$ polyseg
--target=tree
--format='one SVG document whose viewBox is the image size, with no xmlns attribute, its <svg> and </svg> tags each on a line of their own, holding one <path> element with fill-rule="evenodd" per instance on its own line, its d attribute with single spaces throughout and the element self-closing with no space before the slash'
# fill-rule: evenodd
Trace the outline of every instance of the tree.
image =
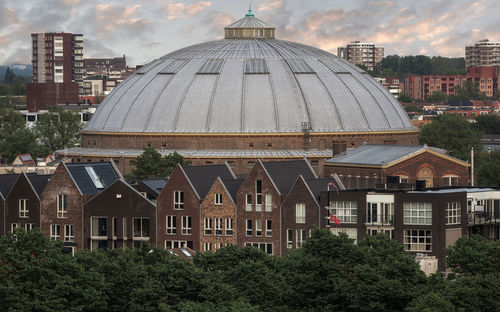
<svg viewBox="0 0 500 312">
<path fill-rule="evenodd" d="M 412 98 L 409 96 L 405 94 L 402 93 L 398 95 L 398 101 L 401 103 L 409 103 L 413 102 Z"/>
<path fill-rule="evenodd" d="M 447 97 L 446 93 L 440 91 L 436 91 L 434 92 L 428 96 L 427 95 L 426 101 L 432 103 L 439 103 L 444 102 L 448 99 L 448 95 Z"/>
<path fill-rule="evenodd" d="M 82 125 L 79 114 L 59 108 L 51 112 L 45 114 L 41 114 L 35 124 L 34 131 L 41 143 L 46 146 L 52 151 L 69 147 L 73 147 L 80 139 L 80 130 L 82 129 Z"/>
<path fill-rule="evenodd" d="M 484 134 L 500 134 L 500 116 L 489 114 L 491 115 L 481 115 L 476 117 L 475 121 L 477 121 L 473 124 L 473 128 L 477 130 L 482 132 Z"/>
<path fill-rule="evenodd" d="M 30 153 L 34 151 L 40 151 L 40 147 L 37 143 L 35 134 L 26 127 L 26 123 L 22 115 L 12 109 L 2 108 L 0 111 L 0 155 L 9 163 L 13 161 L 16 155 L 23 153 Z M 35 156 L 40 156 L 37 152 Z"/>
<path fill-rule="evenodd" d="M 416 112 L 421 113 L 423 112 L 422 108 L 419 107 L 415 105 L 407 105 L 409 106 L 405 106 L 404 108 L 406 112 Z"/>
<path fill-rule="evenodd" d="M 450 301 L 438 294 L 434 293 L 428 293 L 419 297 L 412 301 L 406 311 L 409 312 L 454 312 L 455 308 Z"/>
<path fill-rule="evenodd" d="M 453 272 L 462 274 L 473 275 L 485 275 L 491 273 L 500 273 L 500 262 L 497 260 L 500 259 L 500 241 L 489 241 L 478 234 L 469 238 L 463 237 L 458 239 L 455 244 L 446 249 L 448 255 L 446 259 L 447 265 Z"/>
<path fill-rule="evenodd" d="M 165 178 L 170 175 L 177 164 L 184 166 L 188 165 L 190 161 L 185 161 L 183 157 L 176 152 L 172 153 L 165 157 L 164 157 L 152 147 L 145 147 L 142 154 L 137 157 L 138 158 L 132 162 L 136 167 L 128 176 L 128 178 L 135 179 Z"/>
<path fill-rule="evenodd" d="M 500 186 L 500 151 L 494 151 L 484 152 L 479 152 L 475 153 L 475 164 L 477 180 L 477 185 L 485 187 L 493 187 Z"/>
<path fill-rule="evenodd" d="M 426 144 L 430 146 L 446 149 L 452 156 L 465 160 L 469 159 L 471 146 L 476 150 L 482 150 L 482 145 L 481 140 L 482 136 L 480 132 L 474 130 L 468 121 L 457 115 L 451 114 L 442 114 L 434 118 L 430 124 L 424 126 L 421 131 L 419 138 L 420 144 Z"/>
<path fill-rule="evenodd" d="M 10 68 L 11 67 L 7 67 L 7 68 L 4 75 L 4 82 L 7 84 L 11 84 L 13 83 L 15 79 L 15 75 Z"/>
<path fill-rule="evenodd" d="M 448 99 L 449 102 L 457 103 L 461 103 L 473 100 L 484 100 L 488 99 L 484 93 L 480 92 L 478 86 L 470 81 L 467 81 L 462 84 L 454 86 L 454 95 L 450 95 Z"/>
</svg>

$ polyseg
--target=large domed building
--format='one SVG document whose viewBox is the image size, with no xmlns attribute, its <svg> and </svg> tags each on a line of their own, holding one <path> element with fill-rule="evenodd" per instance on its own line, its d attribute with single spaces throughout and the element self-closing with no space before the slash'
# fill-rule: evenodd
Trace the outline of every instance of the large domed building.
<svg viewBox="0 0 500 312">
<path fill-rule="evenodd" d="M 397 100 L 364 71 L 323 50 L 298 43 L 275 39 L 275 27 L 256 18 L 250 11 L 246 16 L 225 28 L 225 39 L 202 43 L 181 49 L 154 60 L 137 71 L 107 96 L 82 133 L 82 147 L 57 152 L 72 158 L 75 163 L 113 158 L 123 172 L 130 172 L 130 160 L 141 153 L 143 147 L 151 146 L 166 154 L 176 151 L 196 164 L 228 162 L 238 174 L 248 172 L 257 159 L 267 160 L 292 159 L 307 157 L 321 175 L 323 159 L 332 157 L 333 151 L 360 146 L 363 142 L 389 144 L 416 144 L 418 132 Z"/>
</svg>

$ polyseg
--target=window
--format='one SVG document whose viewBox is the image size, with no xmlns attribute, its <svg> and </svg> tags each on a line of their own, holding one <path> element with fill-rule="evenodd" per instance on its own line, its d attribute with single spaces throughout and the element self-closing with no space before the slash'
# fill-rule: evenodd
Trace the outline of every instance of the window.
<svg viewBox="0 0 500 312">
<path fill-rule="evenodd" d="M 273 253 L 273 244 L 271 243 L 261 243 L 247 242 L 246 244 L 245 242 L 245 247 L 254 247 L 258 248 L 264 252 L 270 255 L 274 254 Z"/>
<path fill-rule="evenodd" d="M 252 220 L 248 219 L 247 221 L 246 219 L 246 236 L 252 236 Z"/>
<path fill-rule="evenodd" d="M 262 211 L 262 181 L 260 180 L 256 180 L 256 211 Z"/>
<path fill-rule="evenodd" d="M 257 219 L 256 222 L 256 236 L 258 237 L 262 236 L 262 221 L 261 219 Z"/>
<path fill-rule="evenodd" d="M 64 237 L 64 241 L 67 242 L 74 242 L 74 225 L 65 225 Z"/>
<path fill-rule="evenodd" d="M 187 247 L 187 241 L 165 241 L 165 248 L 167 249 L 178 248 L 182 248 Z"/>
<path fill-rule="evenodd" d="M 149 240 L 150 232 L 150 219 L 148 218 L 133 218 L 133 236 L 134 240 Z"/>
<path fill-rule="evenodd" d="M 119 220 L 115 217 L 113 217 L 112 220 L 112 236 L 113 240 L 116 240 L 117 238 L 117 231 L 118 225 L 117 220 Z"/>
<path fill-rule="evenodd" d="M 62 194 L 58 194 L 57 197 L 57 217 L 60 218 L 66 218 L 67 212 L 67 208 L 66 195 Z"/>
<path fill-rule="evenodd" d="M 347 234 L 349 238 L 354 239 L 355 243 L 357 239 L 357 228 L 353 228 L 337 227 L 333 227 L 335 228 L 330 228 L 331 232 L 334 234 L 338 235 L 339 233 L 343 233 Z"/>
<path fill-rule="evenodd" d="M 331 213 L 339 219 L 343 223 L 357 223 L 357 202 L 337 201 L 330 202 L 330 207 Z M 329 217 L 328 220 L 329 223 Z"/>
<path fill-rule="evenodd" d="M 394 203 L 373 203 L 367 202 L 366 219 L 366 223 L 387 223 L 392 224 L 394 217 Z"/>
<path fill-rule="evenodd" d="M 218 235 L 222 235 L 223 233 L 223 219 L 221 218 L 215 218 L 215 234 Z"/>
<path fill-rule="evenodd" d="M 127 234 L 128 222 L 128 218 L 124 217 L 123 220 L 123 237 L 125 241 L 127 238 Z"/>
<path fill-rule="evenodd" d="M 404 243 L 407 251 L 425 251 L 429 252 L 432 251 L 432 239 L 431 230 L 404 230 Z"/>
<path fill-rule="evenodd" d="M 266 220 L 266 235 L 267 237 L 271 237 L 272 235 L 272 220 Z"/>
<path fill-rule="evenodd" d="M 305 213 L 306 215 L 305 208 L 305 204 L 298 203 L 300 204 L 296 204 L 296 223 L 305 223 Z"/>
<path fill-rule="evenodd" d="M 432 223 L 432 203 L 424 203 L 408 202 L 404 204 L 404 224 L 431 225 Z"/>
<path fill-rule="evenodd" d="M 449 202 L 447 203 L 446 212 L 446 224 L 460 224 L 461 222 L 461 203 L 459 202 Z"/>
<path fill-rule="evenodd" d="M 11 226 L 11 230 L 12 234 L 14 232 L 16 228 L 20 228 L 21 226 L 21 224 L 19 223 L 12 223 Z"/>
<path fill-rule="evenodd" d="M 204 234 L 207 235 L 212 235 L 212 219 L 210 218 L 204 218 Z"/>
<path fill-rule="evenodd" d="M 107 239 L 107 234 L 108 236 L 107 229 L 107 218 L 103 217 L 91 217 L 91 235 L 93 238 L 102 238 Z"/>
<path fill-rule="evenodd" d="M 252 194 L 246 194 L 246 210 L 247 212 L 251 212 L 252 210 Z"/>
<path fill-rule="evenodd" d="M 184 195 L 183 191 L 174 191 L 174 209 L 176 210 L 180 210 L 184 209 Z"/>
<path fill-rule="evenodd" d="M 215 205 L 222 205 L 222 193 L 218 193 L 214 195 L 215 199 Z"/>
<path fill-rule="evenodd" d="M 443 178 L 443 185 L 448 186 L 458 186 L 458 176 L 454 175 L 445 175 Z"/>
<path fill-rule="evenodd" d="M 191 234 L 192 226 L 192 221 L 191 216 L 182 216 L 182 235 L 189 235 Z"/>
<path fill-rule="evenodd" d="M 225 229 L 226 227 L 225 234 L 227 236 L 232 236 L 234 231 L 233 219 L 231 218 L 226 218 L 225 221 Z"/>
<path fill-rule="evenodd" d="M 24 223 L 24 228 L 26 231 L 30 231 L 34 228 L 34 224 L 32 223 L 26 223 L 25 225 Z"/>
<path fill-rule="evenodd" d="M 176 233 L 176 216 L 170 215 L 168 216 L 166 216 L 166 234 L 175 235 Z"/>
<path fill-rule="evenodd" d="M 29 216 L 28 203 L 28 199 L 19 199 L 18 201 L 19 213 L 19 217 L 22 218 L 28 218 Z"/>
<path fill-rule="evenodd" d="M 58 224 L 51 224 L 50 235 L 50 239 L 53 240 L 60 240 L 60 225 Z"/>
<path fill-rule="evenodd" d="M 293 230 L 291 229 L 287 229 L 287 249 L 292 249 L 293 247 Z"/>
<path fill-rule="evenodd" d="M 272 195 L 270 194 L 266 194 L 265 199 L 265 211 L 267 212 L 271 212 L 272 210 Z"/>
<path fill-rule="evenodd" d="M 212 249 L 212 243 L 209 242 L 205 242 L 204 245 L 204 251 L 211 251 Z"/>
<path fill-rule="evenodd" d="M 405 175 L 400 175 L 399 178 L 399 182 L 402 183 L 408 183 L 409 179 L 409 177 Z"/>
<path fill-rule="evenodd" d="M 306 238 L 306 230 L 304 229 L 297 229 L 296 232 L 296 248 L 301 248 Z"/>
</svg>

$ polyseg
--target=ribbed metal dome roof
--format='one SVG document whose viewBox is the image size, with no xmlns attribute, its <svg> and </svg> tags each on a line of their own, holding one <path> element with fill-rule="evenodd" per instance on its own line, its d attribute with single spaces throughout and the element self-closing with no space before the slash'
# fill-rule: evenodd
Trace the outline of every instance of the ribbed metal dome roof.
<svg viewBox="0 0 500 312">
<path fill-rule="evenodd" d="M 107 96 L 96 112 L 84 132 L 207 133 L 279 133 L 302 132 L 304 122 L 310 123 L 311 132 L 395 131 L 402 130 L 415 130 L 399 102 L 368 74 L 356 67 L 323 50 L 297 43 L 273 39 L 224 39 L 190 46 L 166 55 L 149 63 L 124 81 Z"/>
</svg>

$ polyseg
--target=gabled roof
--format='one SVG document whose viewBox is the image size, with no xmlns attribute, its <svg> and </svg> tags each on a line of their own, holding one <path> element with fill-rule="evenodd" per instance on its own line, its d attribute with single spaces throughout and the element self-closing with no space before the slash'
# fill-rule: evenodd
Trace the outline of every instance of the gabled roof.
<svg viewBox="0 0 500 312">
<path fill-rule="evenodd" d="M 233 201 L 236 202 L 236 195 L 241 186 L 245 180 L 246 179 L 233 179 L 231 180 L 224 180 L 222 181 L 231 197 L 232 197 Z"/>
<path fill-rule="evenodd" d="M 429 147 L 425 145 L 421 146 L 403 145 L 388 145 L 366 144 L 359 147 L 341 154 L 325 161 L 327 164 L 344 165 L 359 165 L 364 166 L 387 167 L 396 163 L 424 152 L 430 152 L 440 157 L 446 158 L 452 161 L 465 166 L 469 166 L 466 162 L 445 154 L 445 150 L 433 147 Z"/>
<path fill-rule="evenodd" d="M 5 199 L 19 177 L 20 174 L 4 174 L 0 175 L 0 196 Z"/>
<path fill-rule="evenodd" d="M 141 184 L 146 188 L 153 194 L 157 195 L 158 196 L 164 187 L 167 181 L 166 179 L 150 179 L 148 180 L 142 180 L 137 182 Z"/>
<path fill-rule="evenodd" d="M 307 185 L 318 202 L 319 204 L 319 197 L 321 192 L 329 190 L 329 183 L 333 183 L 335 186 L 330 186 L 330 190 L 335 190 L 335 187 L 339 189 L 337 185 L 337 184 L 333 178 L 324 178 L 322 179 L 311 179 L 305 180 L 305 181 Z"/>
<path fill-rule="evenodd" d="M 200 198 L 204 198 L 210 189 L 210 188 L 218 176 L 224 181 L 229 180 L 234 180 L 235 178 L 234 174 L 230 168 L 230 167 L 225 164 L 223 165 L 216 165 L 194 166 L 190 166 L 182 167 L 184 172 L 200 197 Z"/>
<path fill-rule="evenodd" d="M 30 154 L 20 154 L 16 156 L 16 159 L 19 159 L 23 165 L 31 164 L 35 164 L 35 161 Z"/>
<path fill-rule="evenodd" d="M 28 174 L 27 177 L 33 188 L 39 197 L 40 197 L 42 193 L 50 179 L 52 175 L 44 175 L 32 174 Z"/>
<path fill-rule="evenodd" d="M 287 194 L 299 176 L 302 175 L 306 179 L 316 179 L 317 177 L 314 171 L 306 160 L 302 158 L 302 160 L 285 161 L 267 162 L 262 162 L 263 166 L 277 187 L 279 192 L 284 195 Z"/>
<path fill-rule="evenodd" d="M 78 188 L 83 195 L 94 195 L 99 193 L 103 189 L 110 185 L 119 179 L 119 173 L 116 172 L 113 166 L 110 162 L 101 162 L 97 163 L 77 163 L 65 164 L 66 168 L 67 168 L 69 173 L 75 182 Z M 92 168 L 96 174 L 99 180 L 102 184 L 104 188 L 97 188 L 87 170 L 86 167 Z"/>
<path fill-rule="evenodd" d="M 138 196 L 141 200 L 145 200 L 146 201 L 150 204 L 156 207 L 156 204 L 147 198 L 143 196 L 140 192 L 124 180 L 122 179 L 118 179 L 108 185 L 101 191 L 95 196 L 90 199 L 85 203 L 87 204 L 93 201 L 98 200 L 100 196 L 104 196 L 114 184 L 122 184 L 129 189 Z"/>
</svg>

